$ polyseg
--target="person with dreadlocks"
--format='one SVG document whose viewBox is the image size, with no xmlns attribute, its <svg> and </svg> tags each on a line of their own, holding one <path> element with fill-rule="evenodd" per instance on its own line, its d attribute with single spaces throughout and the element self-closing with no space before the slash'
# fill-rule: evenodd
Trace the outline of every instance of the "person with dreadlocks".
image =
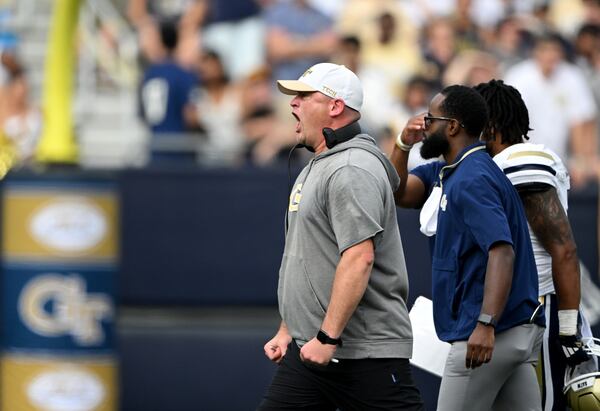
<svg viewBox="0 0 600 411">
<path fill-rule="evenodd" d="M 591 338 L 591 331 L 580 310 L 580 278 L 579 261 L 574 240 L 566 211 L 568 207 L 567 194 L 570 185 L 568 172 L 560 158 L 551 150 L 541 144 L 526 143 L 530 129 L 528 110 L 518 90 L 500 80 L 492 80 L 474 87 L 488 103 L 489 120 L 481 136 L 494 160 L 516 188 L 522 200 L 527 218 L 539 277 L 539 296 L 544 306 L 547 323 L 542 346 L 542 357 L 538 364 L 542 387 L 543 410 L 566 410 L 566 400 L 562 390 L 567 366 L 573 367 L 587 360 L 588 356 L 582 347 L 582 334 Z"/>
</svg>

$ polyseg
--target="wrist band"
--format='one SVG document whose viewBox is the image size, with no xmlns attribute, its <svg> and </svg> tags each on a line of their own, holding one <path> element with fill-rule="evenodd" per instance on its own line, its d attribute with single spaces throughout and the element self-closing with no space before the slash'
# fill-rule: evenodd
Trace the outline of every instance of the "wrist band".
<svg viewBox="0 0 600 411">
<path fill-rule="evenodd" d="M 396 146 L 401 150 L 407 152 L 409 152 L 413 146 L 414 145 L 408 145 L 403 142 L 401 136 L 402 138 L 402 134 L 401 133 L 397 135 L 396 142 Z"/>
<path fill-rule="evenodd" d="M 577 326 L 578 310 L 572 309 L 568 310 L 558 310 L 559 331 L 559 335 L 575 335 L 577 331 Z"/>
</svg>

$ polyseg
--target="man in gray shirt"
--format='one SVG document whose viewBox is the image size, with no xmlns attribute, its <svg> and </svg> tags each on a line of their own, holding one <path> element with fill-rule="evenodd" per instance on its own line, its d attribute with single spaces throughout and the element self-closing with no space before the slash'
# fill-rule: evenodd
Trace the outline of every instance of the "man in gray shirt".
<svg viewBox="0 0 600 411">
<path fill-rule="evenodd" d="M 298 177 L 291 194 L 287 214 L 288 227 L 284 253 L 279 275 L 278 298 L 282 321 L 278 332 L 264 347 L 266 356 L 280 365 L 259 410 L 301 409 L 310 410 L 423 410 L 420 395 L 412 380 L 409 359 L 412 353 L 412 332 L 406 305 L 408 282 L 393 194 L 399 184 L 398 174 L 370 136 L 361 133 L 358 123 L 363 96 L 361 83 L 355 74 L 345 67 L 329 63 L 320 63 L 310 68 L 297 80 L 278 80 L 279 91 L 294 96 L 291 102 L 292 114 L 297 120 L 296 135 L 298 142 L 316 154 Z"/>
</svg>

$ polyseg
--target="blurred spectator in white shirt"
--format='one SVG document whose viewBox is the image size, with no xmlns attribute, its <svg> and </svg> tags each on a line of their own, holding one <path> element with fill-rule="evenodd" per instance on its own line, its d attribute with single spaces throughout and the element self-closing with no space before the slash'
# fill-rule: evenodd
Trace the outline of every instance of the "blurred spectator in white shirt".
<svg viewBox="0 0 600 411">
<path fill-rule="evenodd" d="M 565 60 L 562 40 L 557 34 L 545 34 L 537 39 L 533 52 L 533 57 L 509 69 L 505 75 L 505 82 L 515 87 L 520 91 L 529 111 L 530 123 L 533 130 L 529 134 L 531 142 L 544 144 L 562 158 L 567 160 L 574 185 L 580 185 L 587 181 L 595 172 L 598 156 L 597 128 L 596 123 L 597 108 L 587 82 L 581 69 Z"/>
<path fill-rule="evenodd" d="M 35 163 L 35 153 L 42 129 L 42 116 L 40 110 L 32 104 L 29 98 L 29 86 L 24 68 L 14 57 L 4 55 L 2 67 L 5 74 L 4 82 L 0 87 L 0 132 L 2 140 L 2 161 L 5 162 L 7 153 L 10 157 L 10 164 L 15 167 L 30 166 Z"/>
<path fill-rule="evenodd" d="M 201 79 L 201 83 L 192 113 L 187 115 L 189 125 L 203 130 L 206 139 L 200 143 L 199 160 L 202 164 L 212 166 L 233 166 L 241 164 L 245 141 L 241 125 L 243 113 L 241 88 L 235 83 L 231 82 L 224 68 L 221 58 L 216 52 L 208 50 L 200 57 L 199 70 L 199 75 Z"/>
<path fill-rule="evenodd" d="M 228 76 L 234 81 L 240 80 L 262 67 L 265 62 L 265 29 L 259 5 L 255 0 L 208 0 L 208 10 L 202 34 L 202 44 L 205 49 L 213 50 L 220 55 Z"/>
</svg>

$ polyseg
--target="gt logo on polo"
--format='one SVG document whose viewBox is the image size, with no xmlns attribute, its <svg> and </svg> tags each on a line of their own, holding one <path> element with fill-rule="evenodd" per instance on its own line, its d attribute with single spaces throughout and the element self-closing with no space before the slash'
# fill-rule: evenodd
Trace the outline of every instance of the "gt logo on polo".
<svg viewBox="0 0 600 411">
<path fill-rule="evenodd" d="M 298 211 L 299 204 L 302 197 L 301 190 L 303 185 L 304 184 L 300 183 L 296 185 L 296 186 L 290 195 L 289 208 L 289 212 L 294 212 Z"/>
<path fill-rule="evenodd" d="M 19 313 L 26 326 L 33 332 L 46 337 L 58 337 L 70 334 L 76 342 L 85 346 L 97 345 L 103 342 L 105 338 L 101 323 L 103 320 L 113 318 L 113 305 L 108 295 L 97 293 L 89 295 L 86 291 L 86 282 L 79 276 L 74 274 L 67 276 L 56 274 L 46 274 L 30 281 L 24 288 L 19 298 Z"/>
</svg>

